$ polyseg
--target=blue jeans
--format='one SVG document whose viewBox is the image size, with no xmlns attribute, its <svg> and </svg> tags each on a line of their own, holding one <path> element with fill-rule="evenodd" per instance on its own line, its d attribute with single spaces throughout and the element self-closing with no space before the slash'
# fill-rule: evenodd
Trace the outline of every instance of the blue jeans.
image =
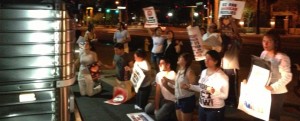
<svg viewBox="0 0 300 121">
<path fill-rule="evenodd" d="M 214 108 L 204 108 L 200 106 L 199 107 L 199 121 L 223 121 L 224 119 L 224 114 L 225 110 L 224 106 L 223 108 L 212 109 Z"/>
<path fill-rule="evenodd" d="M 159 62 L 160 60 L 163 55 L 162 53 L 151 53 L 151 61 L 153 64 L 156 71 L 159 71 L 158 64 L 159 66 Z"/>
</svg>

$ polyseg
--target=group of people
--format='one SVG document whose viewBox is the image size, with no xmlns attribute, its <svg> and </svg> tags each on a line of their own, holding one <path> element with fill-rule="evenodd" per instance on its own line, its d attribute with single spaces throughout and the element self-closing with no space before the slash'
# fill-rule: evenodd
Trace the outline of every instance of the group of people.
<svg viewBox="0 0 300 121">
<path fill-rule="evenodd" d="M 151 65 L 146 58 L 146 52 L 142 49 L 137 49 L 134 53 L 133 58 L 128 55 L 128 42 L 130 42 L 130 35 L 122 23 L 114 36 L 115 43 L 114 48 L 115 53 L 112 64 L 103 64 L 97 59 L 97 55 L 90 50 L 90 43 L 92 39 L 85 39 L 84 43 L 78 42 L 79 46 L 82 46 L 83 50 L 80 54 L 80 60 L 81 64 L 78 79 L 80 87 L 86 87 L 79 90 L 82 95 L 92 95 L 100 91 L 98 86 L 88 87 L 91 80 L 95 86 L 96 82 L 84 76 L 88 72 L 87 65 L 96 62 L 106 68 L 116 70 L 116 76 L 119 81 L 124 81 L 129 80 L 130 73 L 132 69 L 138 67 L 144 72 L 145 77 L 135 97 L 136 101 L 134 108 L 139 110 L 143 110 L 147 113 L 155 115 L 156 120 L 163 121 L 191 121 L 196 107 L 196 97 L 195 93 L 199 93 L 199 106 L 198 111 L 199 117 L 199 121 L 224 121 L 225 105 L 228 104 L 237 106 L 237 71 L 239 68 L 238 57 L 241 41 L 234 24 L 231 18 L 224 17 L 221 21 L 220 32 L 216 24 L 211 24 L 207 30 L 203 28 L 201 33 L 203 40 L 202 44 L 204 60 L 200 61 L 201 71 L 199 80 L 191 67 L 193 60 L 193 55 L 189 53 L 181 53 L 181 44 L 176 42 L 173 31 L 167 31 L 166 35 L 162 35 L 162 31 L 160 27 L 154 29 L 153 33 L 149 28 L 148 31 L 151 36 L 153 44 L 151 51 Z M 262 45 L 264 50 L 261 54 L 260 57 L 271 62 L 271 76 L 270 85 L 266 85 L 266 89 L 270 90 L 272 94 L 272 102 L 270 118 L 279 121 L 280 119 L 280 113 L 287 90 L 286 86 L 291 80 L 292 76 L 290 68 L 290 60 L 288 56 L 280 51 L 280 36 L 272 30 L 263 35 Z M 153 80 L 155 83 L 155 99 L 153 103 L 148 103 L 148 99 L 151 93 Z M 156 77 L 152 77 L 153 73 L 155 73 Z"/>
</svg>

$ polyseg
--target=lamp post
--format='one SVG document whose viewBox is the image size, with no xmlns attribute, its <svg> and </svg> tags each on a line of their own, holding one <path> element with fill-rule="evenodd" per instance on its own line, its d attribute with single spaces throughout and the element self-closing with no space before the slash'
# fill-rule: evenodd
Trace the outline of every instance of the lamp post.
<svg viewBox="0 0 300 121">
<path fill-rule="evenodd" d="M 168 22 L 170 25 L 170 20 L 173 15 L 173 13 L 172 12 L 168 12 L 167 17 L 168 15 Z"/>
</svg>

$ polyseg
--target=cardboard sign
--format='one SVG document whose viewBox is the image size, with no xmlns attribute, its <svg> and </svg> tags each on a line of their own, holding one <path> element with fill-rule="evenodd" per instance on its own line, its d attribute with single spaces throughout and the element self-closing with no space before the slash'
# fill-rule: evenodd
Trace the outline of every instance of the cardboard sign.
<svg viewBox="0 0 300 121">
<path fill-rule="evenodd" d="M 138 66 L 134 66 L 130 80 L 134 88 L 136 93 L 137 93 L 145 77 L 145 75 L 143 71 Z"/>
<path fill-rule="evenodd" d="M 205 59 L 205 55 L 206 51 L 205 50 L 201 48 L 202 36 L 200 32 L 200 30 L 198 26 L 193 27 L 189 26 L 188 25 L 187 30 L 191 45 L 194 55 L 196 61 L 204 60 Z"/>
<path fill-rule="evenodd" d="M 270 111 L 271 105 L 271 92 L 265 88 L 265 85 L 267 85 L 269 80 L 270 74 L 270 67 L 262 67 L 262 65 L 266 65 L 269 66 L 268 62 L 264 60 L 254 56 L 252 62 L 254 62 L 250 74 L 248 78 L 248 82 L 246 83 L 241 82 L 240 95 L 238 107 L 238 108 L 248 114 L 263 120 L 269 120 Z M 255 63 L 261 63 L 256 65 Z"/>
<path fill-rule="evenodd" d="M 158 27 L 158 20 L 155 12 L 154 7 L 146 7 L 148 8 L 143 8 L 144 13 L 145 15 L 146 21 L 144 25 L 144 28 L 154 28 Z"/>
<path fill-rule="evenodd" d="M 219 13 L 219 17 L 221 17 L 223 15 L 232 15 L 232 17 L 236 19 L 240 19 L 242 18 L 242 14 L 244 9 L 245 3 L 245 1 L 220 1 Z"/>
<path fill-rule="evenodd" d="M 126 115 L 130 118 L 131 121 L 154 121 L 151 117 L 144 112 L 139 112 L 141 113 L 130 113 Z"/>
</svg>

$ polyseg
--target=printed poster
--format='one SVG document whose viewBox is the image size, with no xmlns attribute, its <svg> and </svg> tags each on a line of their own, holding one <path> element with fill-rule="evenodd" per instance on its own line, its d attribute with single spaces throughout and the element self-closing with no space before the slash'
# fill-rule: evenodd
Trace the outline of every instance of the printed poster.
<svg viewBox="0 0 300 121">
<path fill-rule="evenodd" d="M 144 8 L 143 9 L 145 15 L 146 21 L 144 25 L 144 28 L 154 28 L 158 27 L 158 21 L 155 11 L 154 7 L 150 6 L 152 7 L 148 7 Z"/>
<path fill-rule="evenodd" d="M 245 1 L 220 1 L 219 13 L 219 17 L 221 17 L 223 15 L 232 15 L 232 17 L 236 19 L 240 19 L 242 18 L 242 14 L 244 9 L 245 3 Z"/>
<path fill-rule="evenodd" d="M 130 90 L 132 89 L 132 85 L 130 81 L 123 81 L 125 82 L 120 82 L 122 83 L 114 87 L 113 94 L 113 98 L 104 102 L 105 103 L 113 105 L 119 105 L 123 103 L 124 103 L 130 99 L 134 96 L 134 93 Z"/>
<path fill-rule="evenodd" d="M 144 112 L 139 112 L 141 113 L 130 113 L 126 115 L 132 120 L 130 121 L 154 121 L 151 117 Z"/>
<path fill-rule="evenodd" d="M 189 26 L 188 25 L 187 30 L 190 41 L 194 56 L 195 60 L 198 61 L 203 60 L 205 59 L 205 55 L 206 51 L 204 51 L 201 47 L 202 39 L 202 35 L 201 35 L 199 27 L 197 26 L 193 27 Z"/>
<path fill-rule="evenodd" d="M 271 92 L 264 87 L 268 84 L 270 74 L 270 70 L 260 66 L 256 65 L 253 64 L 252 67 L 247 83 L 242 82 L 241 84 L 240 91 L 240 96 L 239 100 L 238 109 L 239 109 L 250 115 L 263 120 L 269 120 L 270 111 L 271 105 Z M 267 65 L 269 64 L 264 64 Z"/>
<path fill-rule="evenodd" d="M 138 66 L 134 66 L 130 80 L 132 82 L 132 86 L 134 87 L 136 93 L 137 93 L 145 77 L 145 75 L 143 71 Z"/>
</svg>

